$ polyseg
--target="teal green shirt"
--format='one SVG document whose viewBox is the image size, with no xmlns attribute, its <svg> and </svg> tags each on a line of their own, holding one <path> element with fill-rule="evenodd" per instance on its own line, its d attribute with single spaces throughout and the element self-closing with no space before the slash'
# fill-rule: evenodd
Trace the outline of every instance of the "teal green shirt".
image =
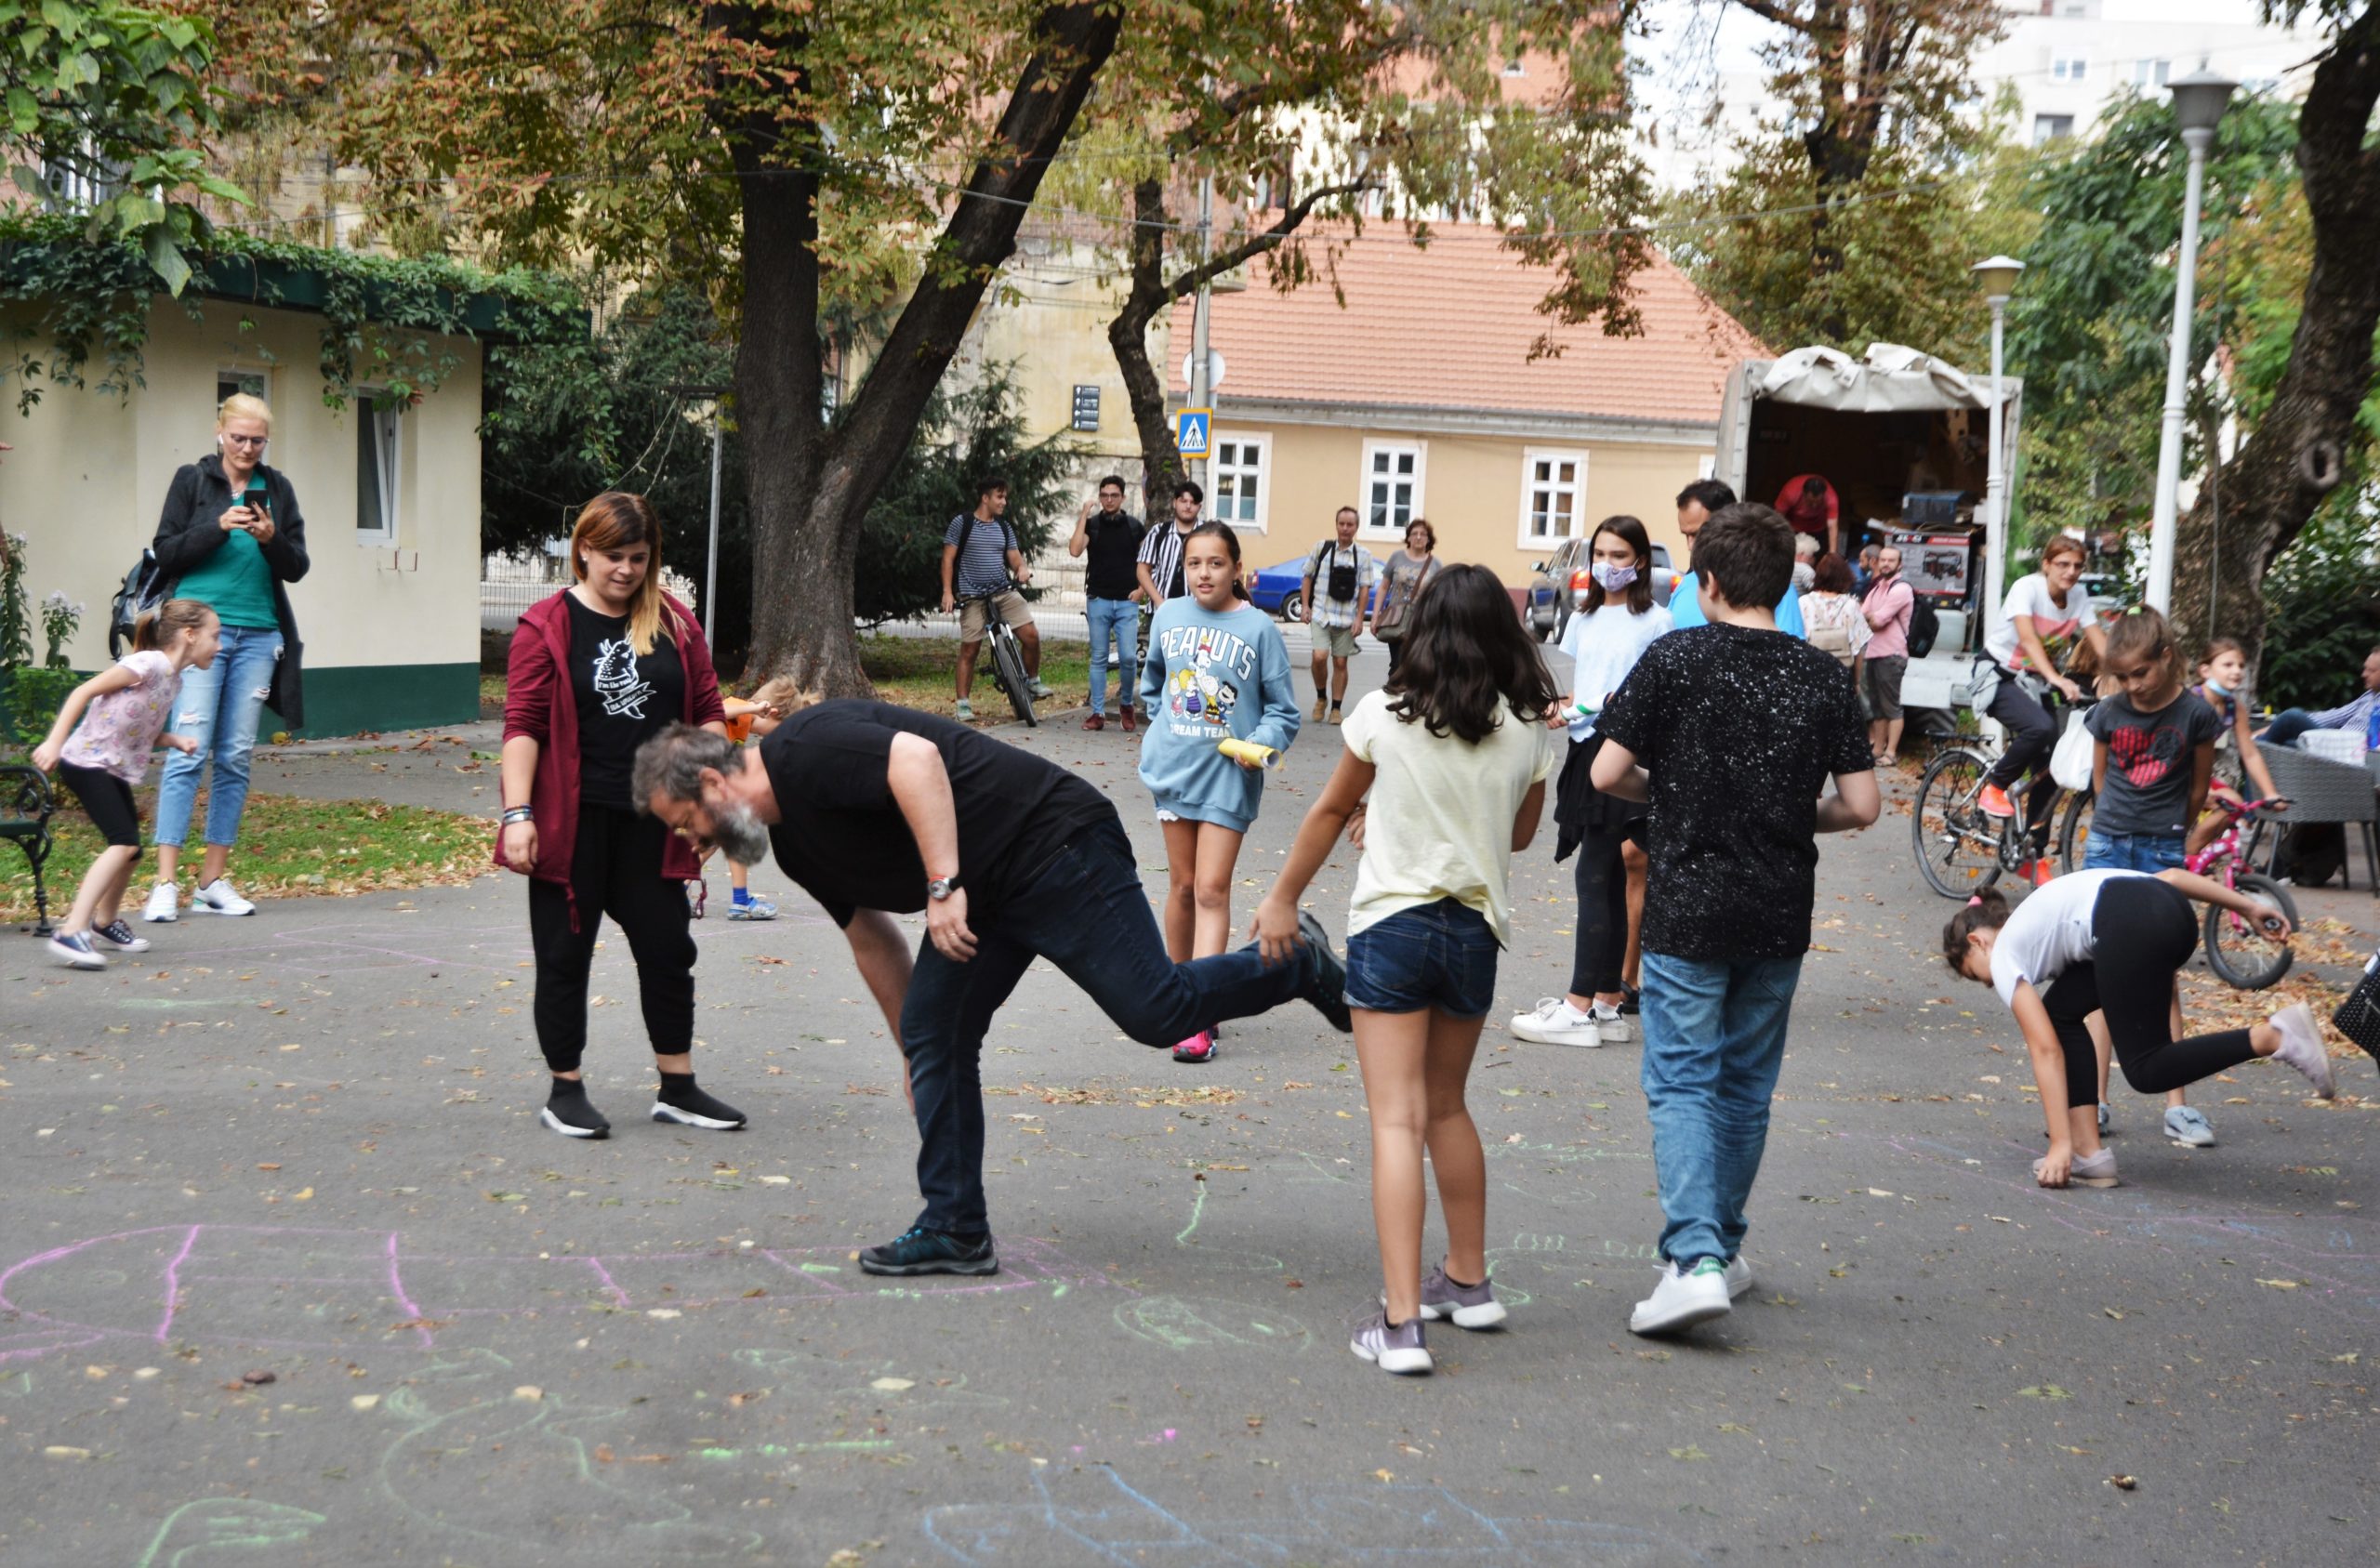
<svg viewBox="0 0 2380 1568">
<path fill-rule="evenodd" d="M 176 597 L 197 600 L 209 605 L 226 627 L 271 628 L 278 626 L 271 570 L 259 545 L 248 533 L 231 532 L 204 563 L 182 577 L 175 589 Z"/>
</svg>

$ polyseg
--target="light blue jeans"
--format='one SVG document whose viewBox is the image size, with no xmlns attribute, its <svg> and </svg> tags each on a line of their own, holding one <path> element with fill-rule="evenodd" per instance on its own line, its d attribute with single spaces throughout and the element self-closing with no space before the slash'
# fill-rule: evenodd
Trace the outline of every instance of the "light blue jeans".
<svg viewBox="0 0 2380 1568">
<path fill-rule="evenodd" d="M 252 752 L 284 639 L 279 629 L 222 626 L 219 650 L 211 667 L 185 669 L 168 726 L 170 732 L 199 741 L 197 752 L 172 752 L 162 773 L 154 840 L 161 846 L 181 847 L 187 838 L 201 776 L 211 758 L 213 765 L 205 840 L 209 847 L 234 845 L 249 786 Z"/>
<path fill-rule="evenodd" d="M 1091 712 L 1097 717 L 1104 715 L 1106 678 L 1111 638 L 1119 658 L 1118 706 L 1132 707 L 1138 659 L 1139 607 L 1129 600 L 1092 598 L 1086 600 L 1090 651 L 1089 697 Z"/>
<path fill-rule="evenodd" d="M 1659 1242 L 1661 1257 L 1686 1267 L 1703 1258 L 1732 1259 L 1739 1253 L 1746 1230 L 1745 1206 L 1761 1164 L 1802 958 L 1734 962 L 1692 960 L 1646 951 L 1642 955 L 1643 1085 L 1653 1131 L 1659 1195 L 1667 1219 Z"/>
</svg>

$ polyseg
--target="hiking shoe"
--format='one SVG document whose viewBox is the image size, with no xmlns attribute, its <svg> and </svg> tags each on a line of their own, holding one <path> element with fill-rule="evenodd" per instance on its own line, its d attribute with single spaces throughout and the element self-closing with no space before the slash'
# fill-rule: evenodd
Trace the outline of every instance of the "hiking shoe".
<svg viewBox="0 0 2380 1568">
<path fill-rule="evenodd" d="M 105 969 L 108 966 L 108 959 L 95 949 L 87 932 L 58 933 L 47 940 L 46 946 L 50 955 L 71 968 L 90 970 Z"/>
<path fill-rule="evenodd" d="M 1636 1304 L 1630 1318 L 1630 1331 L 1641 1336 L 1673 1333 L 1726 1314 L 1731 1311 L 1726 1264 L 1716 1258 L 1699 1258 L 1690 1271 L 1673 1262 L 1665 1267 L 1651 1296 Z"/>
<path fill-rule="evenodd" d="M 137 935 L 129 925 L 120 917 L 102 927 L 96 927 L 87 934 L 101 940 L 125 953 L 140 953 L 150 950 L 151 944 L 147 940 Z"/>
<path fill-rule="evenodd" d="M 1589 1015 L 1603 1043 L 1626 1042 L 1634 1038 L 1634 1028 L 1616 1008 L 1595 1001 L 1591 1007 Z"/>
<path fill-rule="evenodd" d="M 1578 1012 L 1562 997 L 1542 997 L 1532 1011 L 1513 1016 L 1508 1027 L 1516 1037 L 1534 1043 L 1594 1048 L 1606 1042 L 1602 1028 L 1592 1015 Z"/>
<path fill-rule="evenodd" d="M 1130 734 L 1135 732 L 1136 727 L 1134 709 L 1130 705 L 1120 707 L 1120 725 L 1123 732 Z"/>
<path fill-rule="evenodd" d="M 1335 1030 L 1343 1034 L 1352 1033 L 1352 1017 L 1345 996 L 1346 968 L 1332 947 L 1328 932 L 1320 920 L 1309 911 L 1301 911 L 1298 918 L 1299 931 L 1313 957 L 1315 968 L 1305 997 Z"/>
<path fill-rule="evenodd" d="M 1753 1283 L 1748 1261 L 1739 1254 L 1726 1263 L 1725 1272 L 1727 1293 L 1731 1300 L 1748 1293 Z"/>
<path fill-rule="evenodd" d="M 652 1120 L 711 1130 L 739 1130 L 747 1125 L 745 1114 L 696 1087 L 690 1079 L 682 1087 L 665 1081 L 650 1113 Z"/>
<path fill-rule="evenodd" d="M 2110 1150 L 2103 1149 L 2093 1154 L 2075 1156 L 2069 1167 L 2069 1183 L 2098 1188 L 2110 1188 L 2119 1185 L 2114 1154 Z M 2033 1162 L 2033 1172 L 2038 1182 L 2045 1160 Z"/>
<path fill-rule="evenodd" d="M 1206 1063 L 1214 1060 L 1216 1053 L 1215 1039 L 1210 1032 L 1203 1030 L 1179 1043 L 1172 1048 L 1172 1059 L 1178 1062 L 1194 1063 Z"/>
<path fill-rule="evenodd" d="M 1104 731 L 1105 724 L 1104 717 L 1099 713 L 1092 713 L 1086 718 L 1081 726 L 1084 731 Z"/>
<path fill-rule="evenodd" d="M 596 1140 L 607 1140 L 612 1127 L 589 1100 L 582 1080 L 556 1079 L 547 1105 L 540 1110 L 539 1121 L 550 1130 L 566 1137 Z"/>
<path fill-rule="evenodd" d="M 991 1236 L 963 1237 L 915 1226 L 891 1243 L 866 1248 L 859 1255 L 860 1269 L 871 1274 L 901 1276 L 940 1273 L 984 1276 L 999 1271 Z"/>
<path fill-rule="evenodd" d="M 1341 705 L 1334 704 L 1329 708 L 1328 722 L 1332 725 L 1339 725 L 1342 723 Z"/>
<path fill-rule="evenodd" d="M 2316 1096 L 2327 1100 L 2334 1096 L 2334 1084 L 2332 1065 L 2310 1010 L 2302 1002 L 2273 1015 L 2269 1021 L 2281 1034 L 2281 1043 L 2272 1058 L 2306 1075 Z"/>
<path fill-rule="evenodd" d="M 1327 699 L 1317 694 L 1313 709 L 1311 717 L 1312 721 L 1318 723 L 1323 720 L 1327 704 Z"/>
<path fill-rule="evenodd" d="M 756 896 L 732 901 L 727 918 L 732 921 L 768 921 L 775 919 L 778 914 L 777 906 L 771 901 Z"/>
<path fill-rule="evenodd" d="M 161 923 L 175 922 L 178 919 L 177 889 L 172 883 L 154 885 L 144 905 L 141 917 L 145 922 Z"/>
<path fill-rule="evenodd" d="M 1425 1375 L 1434 1371 L 1434 1361 L 1425 1342 L 1422 1318 L 1419 1314 L 1402 1324 L 1389 1324 L 1382 1308 L 1362 1324 L 1351 1337 L 1350 1348 L 1355 1355 L 1396 1375 Z"/>
<path fill-rule="evenodd" d="M 1507 1309 L 1495 1298 L 1490 1282 L 1485 1280 L 1475 1285 L 1461 1285 L 1449 1278 L 1442 1263 L 1423 1280 L 1421 1290 L 1420 1317 L 1431 1321 L 1451 1320 L 1457 1326 L 1470 1330 L 1484 1330 L 1501 1324 L 1508 1316 Z"/>
<path fill-rule="evenodd" d="M 1027 685 L 1031 697 L 1037 700 L 1047 699 L 1054 695 L 1053 691 L 1037 676 L 1028 679 Z"/>
<path fill-rule="evenodd" d="M 1985 784 L 1977 795 L 1977 806 L 1988 816 L 2000 819 L 2012 818 L 2016 813 L 2015 807 L 2005 790 L 1996 785 Z"/>
<path fill-rule="evenodd" d="M 956 700 L 955 708 L 955 718 L 961 722 L 972 721 L 975 717 L 971 701 L 967 698 L 962 697 Z"/>
<path fill-rule="evenodd" d="M 257 906 L 240 895 L 227 878 L 220 877 L 198 889 L 193 895 L 192 910 L 225 916 L 253 916 Z"/>
<path fill-rule="evenodd" d="M 2164 1117 L 2164 1131 L 2170 1140 L 2183 1146 L 2200 1148 L 2215 1146 L 2216 1140 L 2207 1117 L 2195 1107 L 2181 1105 L 2168 1108 Z"/>
</svg>

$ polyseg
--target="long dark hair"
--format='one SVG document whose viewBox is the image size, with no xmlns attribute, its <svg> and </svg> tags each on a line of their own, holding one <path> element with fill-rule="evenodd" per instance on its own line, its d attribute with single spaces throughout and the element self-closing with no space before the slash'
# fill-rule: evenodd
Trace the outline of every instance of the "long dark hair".
<svg viewBox="0 0 2380 1568">
<path fill-rule="evenodd" d="M 1584 606 L 1589 613 L 1601 609 L 1607 597 L 1600 582 L 1592 577 L 1593 540 L 1607 532 L 1618 537 L 1634 553 L 1637 575 L 1626 590 L 1626 607 L 1633 615 L 1643 615 L 1653 606 L 1651 546 L 1645 525 L 1635 517 L 1622 514 L 1607 518 L 1598 524 L 1590 538 L 1589 552 L 1590 582 Z"/>
<path fill-rule="evenodd" d="M 1240 600 L 1248 600 L 1250 596 L 1242 573 L 1242 552 L 1236 532 L 1227 522 L 1210 519 L 1193 529 L 1183 540 L 1185 550 L 1189 541 L 1203 536 L 1212 536 L 1220 539 L 1225 547 L 1235 570 L 1233 587 L 1235 596 Z"/>
<path fill-rule="evenodd" d="M 1497 728 L 1500 705 L 1507 705 L 1520 721 L 1536 724 L 1559 697 L 1534 641 L 1524 633 L 1510 593 L 1491 571 L 1476 564 L 1442 568 L 1412 600 L 1398 668 L 1386 684 L 1391 711 L 1402 722 L 1423 722 L 1434 736 L 1450 733 L 1473 744 L 1485 740 Z"/>
</svg>

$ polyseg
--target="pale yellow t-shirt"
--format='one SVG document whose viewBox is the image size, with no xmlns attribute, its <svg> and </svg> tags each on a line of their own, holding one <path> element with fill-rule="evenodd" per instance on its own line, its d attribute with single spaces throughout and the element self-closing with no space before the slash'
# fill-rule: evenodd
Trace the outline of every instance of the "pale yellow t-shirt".
<svg viewBox="0 0 2380 1568">
<path fill-rule="evenodd" d="M 1434 735 L 1421 721 L 1403 722 L 1390 711 L 1388 696 L 1377 690 L 1363 696 L 1344 721 L 1342 734 L 1347 750 L 1378 770 L 1366 815 L 1365 844 L 1347 925 L 1350 936 L 1397 912 L 1450 898 L 1482 914 L 1501 945 L 1510 941 L 1509 864 L 1514 820 L 1528 788 L 1549 777 L 1556 757 L 1545 728 L 1503 711 L 1498 731 L 1475 745 L 1450 734 Z"/>
</svg>

